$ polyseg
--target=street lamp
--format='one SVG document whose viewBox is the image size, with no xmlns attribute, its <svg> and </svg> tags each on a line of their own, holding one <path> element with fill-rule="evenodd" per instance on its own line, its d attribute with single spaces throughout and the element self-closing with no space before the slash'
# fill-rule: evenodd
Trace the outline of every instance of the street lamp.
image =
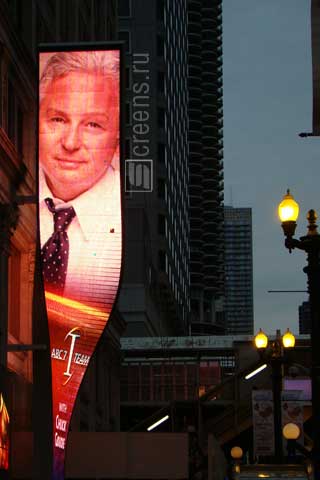
<svg viewBox="0 0 320 480">
<path fill-rule="evenodd" d="M 295 337 L 289 329 L 288 327 L 287 330 L 285 334 L 283 335 L 282 339 L 282 343 L 285 349 L 286 348 L 293 348 L 295 345 Z"/>
<path fill-rule="evenodd" d="M 282 429 L 281 412 L 281 402 L 282 380 L 282 366 L 284 359 L 284 349 L 293 348 L 295 344 L 295 338 L 288 328 L 286 332 L 281 338 L 281 332 L 277 329 L 275 340 L 270 342 L 266 334 L 260 329 L 260 330 L 254 339 L 254 343 L 260 354 L 271 366 L 272 370 L 272 386 L 274 410 L 274 435 L 275 459 L 277 463 L 281 463 L 283 457 L 282 440 L 281 427 Z"/>
<path fill-rule="evenodd" d="M 299 427 L 297 424 L 293 423 L 290 422 L 283 427 L 282 432 L 284 437 L 287 441 L 288 460 L 296 458 L 295 457 L 296 445 L 296 441 L 299 437 L 301 432 Z"/>
<path fill-rule="evenodd" d="M 313 464 L 311 458 L 312 456 L 311 451 L 300 444 L 297 441 L 301 433 L 301 431 L 298 425 L 294 423 L 287 423 L 283 428 L 283 436 L 287 441 L 288 459 L 295 459 L 295 453 L 297 449 L 304 457 L 305 468 L 307 475 L 308 479 L 313 480 Z"/>
<path fill-rule="evenodd" d="M 320 332 L 320 236 L 318 232 L 316 223 L 317 215 L 314 210 L 309 210 L 307 215 L 308 225 L 308 229 L 307 234 L 299 239 L 293 238 L 295 231 L 299 211 L 299 207 L 288 190 L 282 202 L 280 203 L 278 211 L 285 237 L 285 247 L 291 252 L 295 247 L 307 253 L 307 266 L 302 270 L 307 274 L 308 280 L 308 287 L 311 318 L 311 338 L 312 360 L 311 376 L 312 384 L 312 406 L 313 428 L 312 436 L 313 442 L 312 456 L 313 458 L 315 479 L 320 480 L 320 351 L 319 346 Z"/>
<path fill-rule="evenodd" d="M 233 467 L 232 469 L 233 477 L 237 477 L 235 476 L 240 473 L 240 463 L 243 455 L 243 451 L 241 447 L 237 446 L 235 446 L 231 448 L 230 453 L 233 460 Z"/>
<path fill-rule="evenodd" d="M 286 440 L 296 440 L 299 438 L 301 431 L 300 433 L 300 429 L 298 425 L 290 422 L 283 427 L 282 432 L 283 430 L 283 435 Z"/>
<path fill-rule="evenodd" d="M 268 343 L 268 339 L 267 335 L 263 332 L 261 328 L 260 329 L 258 333 L 255 337 L 255 340 L 254 338 L 256 348 L 260 350 L 260 349 L 264 349 L 267 347 Z"/>
</svg>

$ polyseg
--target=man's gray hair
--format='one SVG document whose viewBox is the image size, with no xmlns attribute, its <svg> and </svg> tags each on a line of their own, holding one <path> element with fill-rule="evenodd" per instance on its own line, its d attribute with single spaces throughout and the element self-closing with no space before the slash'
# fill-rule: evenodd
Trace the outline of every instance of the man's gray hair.
<svg viewBox="0 0 320 480">
<path fill-rule="evenodd" d="M 43 69 L 40 80 L 40 92 L 49 84 L 57 78 L 64 76 L 72 72 L 98 73 L 118 81 L 119 69 L 119 51 L 115 50 L 108 50 L 106 51 L 86 51 L 64 52 L 58 52 L 51 55 Z"/>
</svg>

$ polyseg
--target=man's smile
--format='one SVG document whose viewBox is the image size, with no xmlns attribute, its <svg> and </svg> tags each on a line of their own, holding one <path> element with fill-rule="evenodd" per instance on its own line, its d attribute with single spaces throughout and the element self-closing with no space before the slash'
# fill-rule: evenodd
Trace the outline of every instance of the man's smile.
<svg viewBox="0 0 320 480">
<path fill-rule="evenodd" d="M 77 159 L 62 157 L 54 157 L 54 158 L 60 167 L 68 169 L 75 169 L 79 167 L 81 165 L 83 165 L 87 163 L 85 160 L 81 160 Z"/>
</svg>

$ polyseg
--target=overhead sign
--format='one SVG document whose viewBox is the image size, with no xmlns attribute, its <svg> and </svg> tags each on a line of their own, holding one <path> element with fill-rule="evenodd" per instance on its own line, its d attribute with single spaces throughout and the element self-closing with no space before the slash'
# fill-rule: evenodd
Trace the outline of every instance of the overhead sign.
<svg viewBox="0 0 320 480">
<path fill-rule="evenodd" d="M 98 341 L 109 319 L 118 291 L 122 254 L 122 228 L 119 148 L 120 130 L 120 49 L 113 47 L 93 50 L 85 49 L 45 51 L 41 49 L 39 56 L 39 220 L 41 247 L 41 262 L 49 328 L 52 377 L 53 425 L 53 480 L 64 479 L 64 458 L 71 415 L 80 385 Z"/>
</svg>

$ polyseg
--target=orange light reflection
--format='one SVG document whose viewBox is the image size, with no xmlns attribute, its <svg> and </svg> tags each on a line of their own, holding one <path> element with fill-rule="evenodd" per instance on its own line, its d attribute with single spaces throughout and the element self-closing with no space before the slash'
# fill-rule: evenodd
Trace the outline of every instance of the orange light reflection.
<svg viewBox="0 0 320 480">
<path fill-rule="evenodd" d="M 96 317 L 104 317 L 109 316 L 105 311 L 92 307 L 78 301 L 72 300 L 65 297 L 54 294 L 47 291 L 46 290 L 45 295 L 46 299 L 57 303 L 83 313 L 89 315 Z"/>
</svg>

